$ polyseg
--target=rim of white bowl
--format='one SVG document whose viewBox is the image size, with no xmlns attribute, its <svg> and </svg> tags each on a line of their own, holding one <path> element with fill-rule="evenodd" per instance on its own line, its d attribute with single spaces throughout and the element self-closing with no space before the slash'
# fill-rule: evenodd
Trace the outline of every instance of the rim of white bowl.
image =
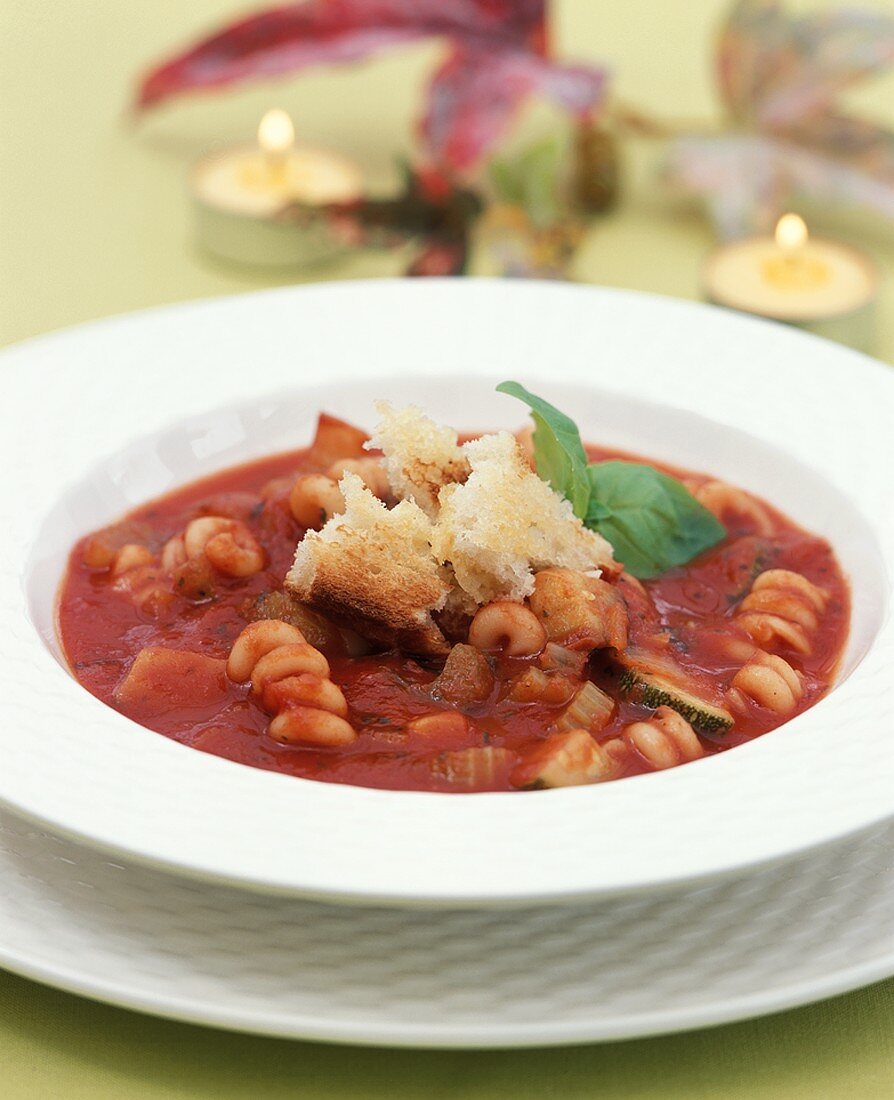
<svg viewBox="0 0 894 1100">
<path fill-rule="evenodd" d="M 890 584 L 885 566 L 894 549 L 894 521 L 886 510 L 894 379 L 881 363 L 801 333 L 708 307 L 624 291 L 533 283 L 385 280 L 283 289 L 151 310 L 32 340 L 1 354 L 14 421 L 0 443 L 11 476 L 1 488 L 10 522 L 0 537 L 0 616 L 8 684 L 0 703 L 0 801 L 27 816 L 119 854 L 192 875 L 315 897 L 388 904 L 515 904 L 648 889 L 744 870 L 843 838 L 894 814 L 894 752 L 890 747 Z M 592 392 L 596 352 L 601 392 L 620 409 L 647 394 L 673 418 L 707 417 L 719 431 L 735 422 L 780 462 L 780 481 L 786 481 L 786 460 L 846 494 L 878 545 L 850 547 L 873 577 L 854 576 L 855 599 L 875 621 L 854 669 L 819 705 L 762 739 L 684 768 L 591 788 L 511 794 L 455 795 L 380 791 L 293 779 L 201 754 L 144 729 L 94 700 L 61 667 L 29 615 L 35 589 L 54 582 L 33 535 L 61 499 L 59 470 L 76 485 L 104 454 L 112 483 L 135 438 L 168 433 L 173 422 L 208 424 L 204 445 L 213 458 L 212 431 L 237 431 L 222 405 L 256 408 L 286 384 L 295 395 L 320 378 L 350 383 L 351 400 L 378 378 L 398 375 L 423 400 L 439 374 L 484 363 L 488 375 L 538 380 L 549 395 L 574 382 Z M 691 461 L 691 441 L 667 437 L 630 448 L 709 471 L 712 463 Z M 750 458 L 733 450 L 722 458 L 728 471 Z M 301 348 L 302 385 L 295 386 L 295 348 Z M 471 412 L 462 427 L 489 427 Z M 140 475 L 150 489 L 159 475 L 148 468 Z M 272 842 L 286 829 L 293 843 Z"/>
</svg>

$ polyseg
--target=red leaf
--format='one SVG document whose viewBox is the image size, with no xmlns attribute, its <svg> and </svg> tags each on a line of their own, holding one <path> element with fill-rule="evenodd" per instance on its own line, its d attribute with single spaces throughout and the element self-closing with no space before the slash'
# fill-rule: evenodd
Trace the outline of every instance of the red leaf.
<svg viewBox="0 0 894 1100">
<path fill-rule="evenodd" d="M 249 78 L 271 77 L 315 65 L 344 62 L 365 57 L 389 47 L 422 38 L 440 36 L 477 42 L 482 48 L 544 52 L 544 0 L 309 0 L 250 16 L 232 24 L 147 74 L 139 91 L 138 106 L 144 109 L 180 93 L 226 85 Z"/>
<path fill-rule="evenodd" d="M 311 0 L 268 11 L 235 23 L 151 72 L 144 80 L 137 101 L 142 109 L 181 93 L 223 86 L 249 78 L 270 77 L 316 65 L 350 61 L 420 38 L 445 37 L 453 48 L 431 85 L 429 103 L 422 129 L 438 162 L 459 170 L 473 166 L 505 131 L 524 98 L 535 91 L 544 92 L 574 114 L 584 113 L 597 103 L 603 91 L 604 73 L 594 68 L 560 66 L 546 57 L 544 0 Z"/>
<path fill-rule="evenodd" d="M 472 167 L 507 130 L 524 99 L 533 92 L 542 91 L 574 114 L 584 114 L 598 102 L 604 89 L 604 73 L 583 67 L 563 67 L 535 54 L 518 51 L 489 52 L 475 47 L 457 46 L 434 77 L 430 89 L 428 110 L 422 124 L 423 134 L 435 158 L 460 170 Z"/>
</svg>

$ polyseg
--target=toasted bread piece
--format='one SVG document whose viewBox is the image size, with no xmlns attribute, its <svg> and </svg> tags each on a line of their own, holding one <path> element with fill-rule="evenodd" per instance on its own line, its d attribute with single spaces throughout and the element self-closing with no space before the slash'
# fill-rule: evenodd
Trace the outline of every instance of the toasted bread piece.
<svg viewBox="0 0 894 1100">
<path fill-rule="evenodd" d="M 534 590 L 534 572 L 552 565 L 589 572 L 596 577 L 602 567 L 615 568 L 609 543 L 601 536 L 586 529 L 573 512 L 571 504 L 556 494 L 530 467 L 517 440 L 505 431 L 467 442 L 462 448 L 472 470 L 464 484 L 449 484 L 440 490 L 438 521 L 432 532 L 434 553 L 440 562 L 451 564 L 459 586 L 480 605 L 497 598 L 524 599 Z"/>
<path fill-rule="evenodd" d="M 458 443 L 457 433 L 449 427 L 438 425 L 415 406 L 396 409 L 385 401 L 375 404 L 382 419 L 367 447 L 381 449 L 385 467 L 393 493 L 399 499 L 413 500 L 433 521 L 438 516 L 438 495 L 443 486 L 465 481 L 469 473 L 468 461 Z"/>
<path fill-rule="evenodd" d="M 319 532 L 308 532 L 297 547 L 294 565 L 284 584 L 291 594 L 327 617 L 383 645 L 421 654 L 446 655 L 451 646 L 433 620 L 432 612 L 444 606 L 450 588 L 430 549 L 431 521 L 415 503 L 406 499 L 390 510 L 369 491 L 358 476 L 347 472 L 339 483 L 347 505 L 343 514 L 333 516 Z"/>
</svg>

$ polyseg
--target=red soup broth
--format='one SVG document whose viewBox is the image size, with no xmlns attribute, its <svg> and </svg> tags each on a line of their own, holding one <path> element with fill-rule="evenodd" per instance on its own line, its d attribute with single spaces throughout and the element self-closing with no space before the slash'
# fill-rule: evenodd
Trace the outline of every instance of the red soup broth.
<svg viewBox="0 0 894 1100">
<path fill-rule="evenodd" d="M 405 729 L 409 720 L 447 707 L 431 690 L 443 663 L 392 651 L 357 657 L 328 652 L 332 679 L 343 689 L 358 739 L 338 749 L 280 745 L 266 734 L 270 716 L 251 696 L 247 686 L 231 683 L 224 675 L 192 677 L 188 665 L 167 676 L 162 668 L 148 696 L 122 697 L 117 693 L 137 655 L 146 647 L 163 647 L 225 660 L 260 596 L 280 590 L 304 530 L 291 515 L 287 496 L 297 474 L 317 471 L 307 450 L 297 450 L 221 471 L 133 510 L 107 533 L 114 544 L 139 543 L 158 556 L 167 541 L 199 515 L 222 515 L 243 520 L 263 547 L 268 562 L 262 572 L 243 578 L 216 577 L 211 598 L 195 600 L 174 592 L 162 606 L 145 609 L 104 569 L 84 563 L 91 535 L 73 547 L 58 603 L 59 634 L 73 674 L 95 697 L 141 724 L 183 744 L 244 764 L 312 779 L 379 788 L 440 791 L 511 790 L 510 766 L 480 781 L 466 776 L 459 787 L 446 762 L 462 748 L 487 745 L 513 750 L 521 758 L 547 736 L 561 706 L 514 702 L 508 695 L 508 681 L 535 659 L 492 659 L 496 682 L 489 698 L 463 707 L 468 730 L 420 740 Z M 803 530 L 763 501 L 761 522 L 747 514 L 725 518 L 727 538 L 700 557 L 641 585 L 621 583 L 629 607 L 630 645 L 672 659 L 699 684 L 707 698 L 720 701 L 738 667 L 722 643 L 734 631 L 733 614 L 756 572 L 774 568 L 796 571 L 827 592 L 828 600 L 808 655 L 779 651 L 801 674 L 804 690 L 795 714 L 808 708 L 829 688 L 847 638 L 850 593 L 828 542 Z M 722 752 L 765 733 L 786 720 L 756 706 L 737 716 L 732 731 L 700 738 L 707 754 Z M 610 725 L 598 735 L 603 742 L 652 712 L 622 700 Z M 648 460 L 588 445 L 590 459 Z M 710 478 L 650 463 L 696 487 Z M 622 776 L 651 770 L 645 761 L 634 756 L 622 767 Z"/>
</svg>

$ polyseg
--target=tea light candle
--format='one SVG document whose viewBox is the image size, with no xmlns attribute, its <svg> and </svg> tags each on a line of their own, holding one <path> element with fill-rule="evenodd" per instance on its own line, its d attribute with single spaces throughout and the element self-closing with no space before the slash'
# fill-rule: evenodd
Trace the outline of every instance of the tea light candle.
<svg viewBox="0 0 894 1100">
<path fill-rule="evenodd" d="M 306 218 L 284 217 L 285 211 L 305 206 L 311 216 L 315 207 L 352 201 L 363 193 L 362 176 L 356 164 L 328 150 L 296 145 L 292 119 L 282 110 L 270 110 L 260 120 L 256 144 L 231 147 L 206 156 L 195 165 L 192 178 L 199 242 L 206 251 L 233 262 L 272 267 L 303 266 L 333 257 L 346 248 L 328 232 L 324 218 L 310 216 Z"/>
<path fill-rule="evenodd" d="M 810 236 L 803 220 L 797 214 L 785 214 L 777 224 L 774 236 L 752 237 L 722 246 L 709 256 L 704 273 L 704 282 L 708 298 L 717 304 L 789 323 L 864 350 L 869 350 L 872 342 L 873 315 L 878 286 L 878 273 L 872 261 L 858 250 L 842 243 Z"/>
</svg>

